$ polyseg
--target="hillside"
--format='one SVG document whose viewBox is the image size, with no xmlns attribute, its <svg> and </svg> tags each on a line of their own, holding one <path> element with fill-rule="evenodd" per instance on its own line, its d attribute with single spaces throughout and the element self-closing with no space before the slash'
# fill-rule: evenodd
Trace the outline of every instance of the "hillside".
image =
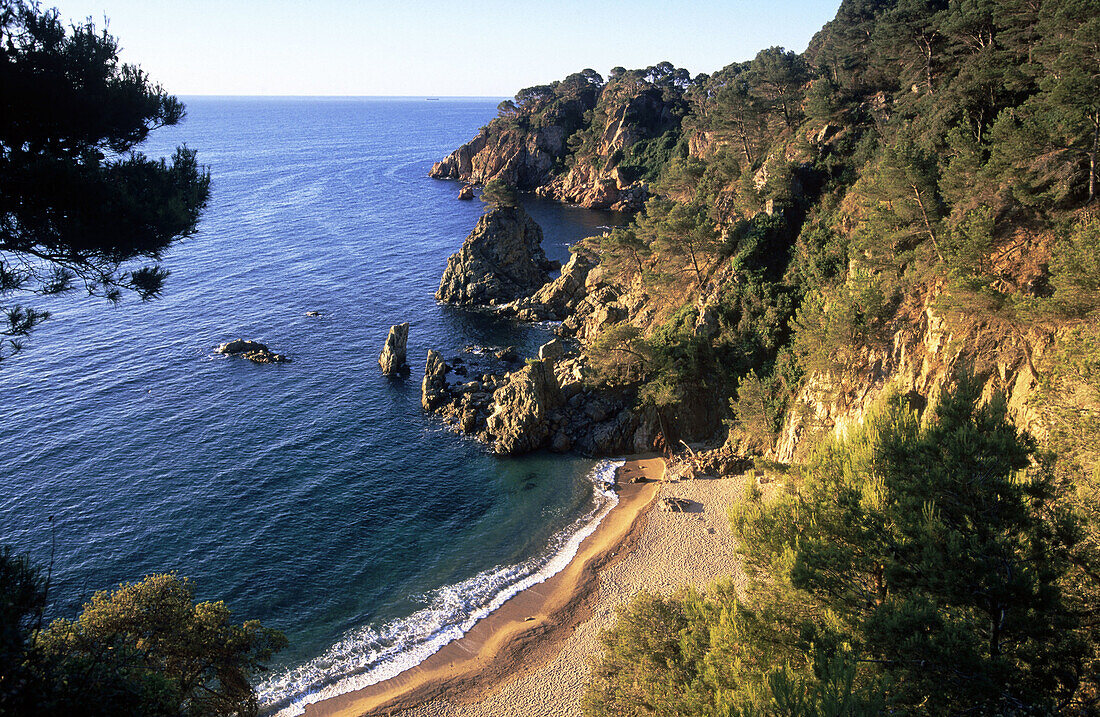
<svg viewBox="0 0 1100 717">
<path fill-rule="evenodd" d="M 584 249 L 600 257 L 599 284 L 611 287 L 626 315 L 611 331 L 581 331 L 590 357 L 607 383 L 634 383 L 670 420 L 701 400 L 718 403 L 702 426 L 684 425 L 684 438 L 702 439 L 733 417 L 732 444 L 788 462 L 806 452 L 823 430 L 857 420 L 889 384 L 931 399 L 960 371 L 976 373 L 991 391 L 1005 391 L 1019 425 L 1049 436 L 1051 416 L 1035 397 L 1069 342 L 1087 342 L 1096 305 L 1096 157 L 1100 128 L 1095 11 L 1073 4 L 845 2 L 802 55 L 770 47 L 750 61 L 694 77 L 666 62 L 640 71 L 616 68 L 606 81 L 590 69 L 519 93 L 477 137 L 434 166 L 431 175 L 481 183 L 498 177 L 522 190 L 591 207 L 625 209 L 649 202 L 626 230 L 588 241 Z"/>
<path fill-rule="evenodd" d="M 702 442 L 711 466 L 749 457 L 793 465 L 811 463 L 824 440 L 856 433 L 886 403 L 901 401 L 925 421 L 947 421 L 930 410 L 960 392 L 995 411 L 1001 395 L 1013 425 L 1039 441 L 1030 466 L 1047 470 L 1055 506 L 1075 516 L 1079 533 L 1068 545 L 1073 600 L 1096 606 L 1100 520 L 1100 221 L 1097 180 L 1100 175 L 1100 5 L 1093 0 L 971 1 L 846 0 L 802 54 L 768 47 L 752 60 L 693 77 L 667 63 L 632 72 L 618 67 L 606 81 L 590 69 L 548 86 L 524 90 L 473 140 L 432 168 L 432 176 L 481 183 L 496 178 L 544 196 L 597 208 L 640 209 L 629 225 L 574 248 L 597 264 L 584 277 L 585 296 L 562 312 L 534 299 L 503 309 L 523 318 L 564 318 L 561 332 L 581 341 L 586 390 L 628 392 L 639 425 L 632 444 L 639 449 Z M 1086 702 L 1094 705 L 1096 684 L 1085 679 Z M 1089 664 L 1094 668 L 1097 642 L 1089 632 Z M 1095 624 L 1095 606 L 1080 612 Z"/>
</svg>

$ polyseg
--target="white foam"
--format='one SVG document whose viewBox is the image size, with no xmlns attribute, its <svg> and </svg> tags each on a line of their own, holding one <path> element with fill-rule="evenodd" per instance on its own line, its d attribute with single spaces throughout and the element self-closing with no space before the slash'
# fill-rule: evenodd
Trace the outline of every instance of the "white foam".
<svg viewBox="0 0 1100 717">
<path fill-rule="evenodd" d="M 464 635 L 481 619 L 489 615 L 514 595 L 553 576 L 566 567 L 576 554 L 582 541 L 592 534 L 603 518 L 619 501 L 612 487 L 616 471 L 625 462 L 604 460 L 588 475 L 594 486 L 595 504 L 589 512 L 555 535 L 542 555 L 520 564 L 493 568 L 457 584 L 443 587 L 432 593 L 429 606 L 404 619 L 376 628 L 371 625 L 350 631 L 320 656 L 306 663 L 271 676 L 256 688 L 262 713 L 278 717 L 290 717 L 303 714 L 306 705 L 363 688 L 393 677 L 419 664 L 446 645 Z"/>
</svg>

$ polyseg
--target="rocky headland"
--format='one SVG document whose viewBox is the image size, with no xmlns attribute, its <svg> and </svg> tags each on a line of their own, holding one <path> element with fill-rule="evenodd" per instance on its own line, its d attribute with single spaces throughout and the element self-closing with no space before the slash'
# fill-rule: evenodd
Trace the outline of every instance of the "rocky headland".
<svg viewBox="0 0 1100 717">
<path fill-rule="evenodd" d="M 465 240 L 461 249 L 450 257 L 435 296 L 439 301 L 450 304 L 468 306 L 487 306 L 507 303 L 535 292 L 549 280 L 550 272 L 560 267 L 555 263 L 547 259 L 541 245 L 543 237 L 542 228 L 520 207 L 497 206 L 480 218 L 475 228 Z"/>
<path fill-rule="evenodd" d="M 639 211 L 649 195 L 648 182 L 654 178 L 651 156 L 667 153 L 678 131 L 685 104 L 682 85 L 685 71 L 665 63 L 645 69 L 616 72 L 606 81 L 590 69 L 551 84 L 523 89 L 514 100 L 501 103 L 499 116 L 479 131 L 478 135 L 433 166 L 429 176 L 483 185 L 496 177 L 523 191 L 532 191 L 549 198 L 591 208 L 624 211 Z"/>
</svg>

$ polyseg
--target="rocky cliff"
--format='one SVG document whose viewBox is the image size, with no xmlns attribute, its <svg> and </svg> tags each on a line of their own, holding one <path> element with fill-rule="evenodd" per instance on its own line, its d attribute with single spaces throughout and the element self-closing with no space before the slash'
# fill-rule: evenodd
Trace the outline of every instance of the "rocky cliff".
<svg viewBox="0 0 1100 717">
<path fill-rule="evenodd" d="M 910 321 L 900 322 L 887 347 L 862 350 L 859 362 L 842 372 L 813 374 L 804 381 L 785 416 L 778 440 L 768 456 L 782 463 L 802 462 L 826 434 L 844 435 L 849 428 L 863 423 L 868 411 L 890 391 L 907 396 L 917 409 L 936 402 L 942 392 L 963 376 L 971 376 L 981 384 L 985 401 L 997 393 L 1005 397 L 1012 420 L 1021 428 L 1042 439 L 1047 431 L 1032 403 L 1040 378 L 1037 366 L 1055 341 L 1055 332 L 1037 326 L 1022 334 L 997 321 L 954 322 L 935 306 L 933 294 Z"/>
<path fill-rule="evenodd" d="M 475 228 L 465 240 L 461 249 L 450 257 L 436 293 L 437 300 L 450 304 L 487 306 L 506 303 L 531 294 L 548 281 L 550 271 L 557 268 L 557 264 L 548 260 L 541 246 L 543 236 L 540 226 L 520 207 L 496 207 L 481 217 Z"/>
<path fill-rule="evenodd" d="M 550 180 L 555 166 L 565 154 L 565 128 L 558 126 L 541 127 L 533 130 L 525 130 L 515 127 L 496 127 L 491 125 L 481 129 L 476 137 L 433 165 L 429 176 L 439 179 L 453 179 L 476 184 L 483 184 L 494 178 L 500 178 L 519 189 L 528 190 L 540 187 Z"/>
</svg>

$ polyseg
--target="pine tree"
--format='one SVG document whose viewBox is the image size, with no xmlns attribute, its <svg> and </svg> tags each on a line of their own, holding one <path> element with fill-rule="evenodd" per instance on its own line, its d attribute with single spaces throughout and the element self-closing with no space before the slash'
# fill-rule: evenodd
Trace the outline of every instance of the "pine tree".
<svg viewBox="0 0 1100 717">
<path fill-rule="evenodd" d="M 18 0 L 1 0 L 0 5 L 0 149 L 0 299 L 8 324 L 0 330 L 12 350 L 20 348 L 19 339 L 48 317 L 48 313 L 6 301 L 11 298 L 60 293 L 79 287 L 115 302 L 129 289 L 145 300 L 159 295 L 167 272 L 156 263 L 168 246 L 193 232 L 209 195 L 210 175 L 197 165 L 195 152 L 182 146 L 171 161 L 149 159 L 133 151 L 156 128 L 177 124 L 184 117 L 184 107 L 136 67 L 118 63 L 118 41 L 89 23 L 66 29 L 56 11 L 41 12 L 36 5 Z"/>
</svg>

